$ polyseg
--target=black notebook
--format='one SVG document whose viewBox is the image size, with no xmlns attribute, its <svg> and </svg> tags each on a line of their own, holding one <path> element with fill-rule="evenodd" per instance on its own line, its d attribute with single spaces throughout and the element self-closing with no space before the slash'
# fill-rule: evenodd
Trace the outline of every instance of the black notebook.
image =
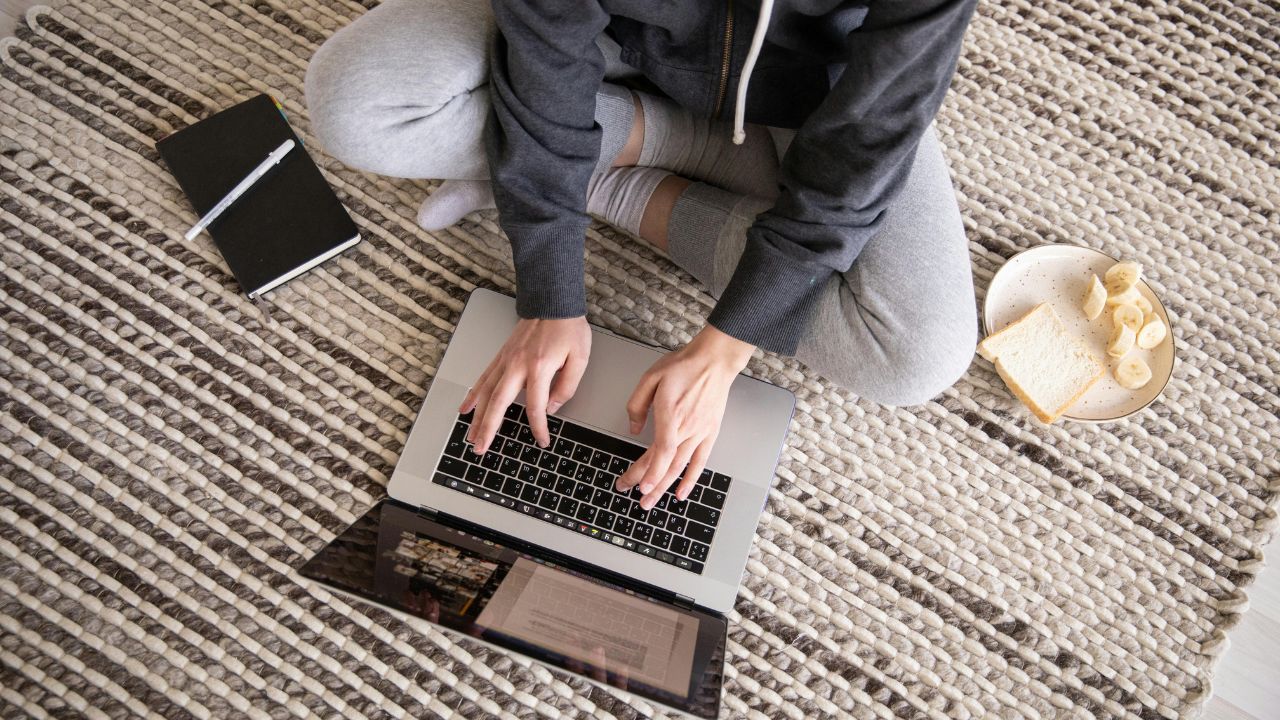
<svg viewBox="0 0 1280 720">
<path fill-rule="evenodd" d="M 356 226 L 289 125 L 277 103 L 265 93 L 234 106 L 161 139 L 155 146 L 194 207 L 193 224 L 285 141 L 293 138 L 296 147 L 210 225 L 207 229 L 239 284 L 252 299 L 342 252 L 360 241 Z"/>
</svg>

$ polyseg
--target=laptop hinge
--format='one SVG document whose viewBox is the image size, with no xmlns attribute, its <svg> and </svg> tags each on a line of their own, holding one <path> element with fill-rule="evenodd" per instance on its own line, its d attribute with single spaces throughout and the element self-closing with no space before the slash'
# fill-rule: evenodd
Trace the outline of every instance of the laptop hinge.
<svg viewBox="0 0 1280 720">
<path fill-rule="evenodd" d="M 428 506 L 418 506 L 417 512 L 419 515 L 431 520 L 437 520 L 439 514 L 437 510 Z"/>
<path fill-rule="evenodd" d="M 696 604 L 692 598 L 676 593 L 671 593 L 674 597 L 673 603 L 683 609 L 692 610 Z"/>
</svg>

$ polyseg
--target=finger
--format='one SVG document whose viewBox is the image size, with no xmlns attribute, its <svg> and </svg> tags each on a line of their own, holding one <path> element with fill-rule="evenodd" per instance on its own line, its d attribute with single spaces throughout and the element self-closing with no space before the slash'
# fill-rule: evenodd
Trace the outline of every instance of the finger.
<svg viewBox="0 0 1280 720">
<path fill-rule="evenodd" d="M 708 458 L 715 441 L 715 433 L 701 442 L 693 452 L 688 462 L 684 477 L 676 489 L 676 497 L 683 501 L 687 499 L 705 467 Z"/>
<path fill-rule="evenodd" d="M 485 416 L 488 405 L 488 399 L 492 392 L 493 378 L 492 376 L 483 383 L 478 383 L 474 390 L 474 396 L 470 410 L 474 413 L 472 417 L 466 440 L 474 446 L 478 437 L 478 429 Z"/>
<path fill-rule="evenodd" d="M 528 420 L 534 438 L 539 447 L 546 448 L 550 443 L 549 431 L 547 421 L 548 397 L 553 371 L 537 369 L 529 378 L 527 382 L 525 403 Z"/>
<path fill-rule="evenodd" d="M 656 390 L 658 383 L 656 376 L 647 372 L 641 379 L 627 403 L 626 407 L 630 422 L 630 434 L 638 434 L 643 430 Z"/>
<path fill-rule="evenodd" d="M 646 511 L 652 509 L 661 497 L 675 481 L 686 465 L 691 455 L 697 447 L 697 443 L 693 438 L 680 445 L 667 471 L 660 481 L 646 489 L 642 483 L 641 489 L 644 494 L 640 502 L 641 507 Z"/>
<path fill-rule="evenodd" d="M 495 360 L 485 370 L 473 385 L 472 385 L 458 409 L 459 414 L 465 414 L 472 411 L 476 407 L 479 389 L 487 386 L 487 383 L 492 374 L 493 369 L 497 361 Z"/>
<path fill-rule="evenodd" d="M 586 359 L 570 354 L 560 369 L 552 385 L 548 398 L 547 412 L 554 413 L 575 394 L 581 379 L 587 366 Z"/>
<path fill-rule="evenodd" d="M 638 483 L 646 471 L 651 460 L 649 451 L 647 451 L 638 459 L 619 477 L 615 487 L 620 492 L 627 492 Z"/>
<path fill-rule="evenodd" d="M 488 400 L 483 419 L 480 421 L 475 442 L 475 451 L 478 455 L 487 452 L 508 407 L 515 399 L 524 383 L 524 374 L 519 372 L 508 372 L 500 381 Z"/>
<path fill-rule="evenodd" d="M 675 435 L 675 430 L 672 423 L 664 418 L 655 418 L 655 430 L 658 434 L 658 438 L 650 449 L 652 456 L 649 466 L 640 481 L 641 492 L 647 492 L 663 479 L 671 465 L 679 448 Z"/>
</svg>

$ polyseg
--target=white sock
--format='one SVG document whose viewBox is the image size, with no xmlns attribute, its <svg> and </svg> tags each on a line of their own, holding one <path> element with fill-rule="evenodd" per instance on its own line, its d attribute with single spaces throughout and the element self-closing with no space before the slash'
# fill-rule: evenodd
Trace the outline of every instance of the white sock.
<svg viewBox="0 0 1280 720">
<path fill-rule="evenodd" d="M 639 235 L 641 222 L 647 203 L 660 182 L 673 173 L 661 169 L 646 167 L 621 167 L 594 174 L 588 187 L 587 212 L 633 235 Z"/>
<path fill-rule="evenodd" d="M 732 144 L 732 128 L 731 123 L 697 117 L 671 100 L 637 91 L 642 108 L 644 131 L 641 153 L 637 165 L 665 169 L 687 178 L 702 181 L 732 192 L 769 198 L 777 196 L 778 159 L 771 135 L 764 126 L 750 125 L 746 126 L 746 139 L 742 145 Z"/>
<path fill-rule="evenodd" d="M 476 180 L 446 180 L 422 202 L 417 215 L 417 222 L 424 229 L 430 231 L 440 230 L 454 225 L 466 215 L 477 210 L 495 208 L 495 203 L 491 182 Z"/>
</svg>

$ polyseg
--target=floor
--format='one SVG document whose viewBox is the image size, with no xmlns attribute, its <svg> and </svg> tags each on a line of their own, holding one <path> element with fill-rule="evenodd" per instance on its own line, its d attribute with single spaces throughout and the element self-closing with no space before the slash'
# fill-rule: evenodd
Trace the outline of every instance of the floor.
<svg viewBox="0 0 1280 720">
<path fill-rule="evenodd" d="M 1251 606 L 1239 625 L 1230 632 L 1231 647 L 1219 665 L 1214 682 L 1216 693 L 1207 706 L 1204 716 L 1207 720 L 1280 720 L 1280 570 L 1272 569 L 1263 572 L 1249 591 Z M 0 38 L 10 36 L 28 8 L 37 4 L 36 0 L 0 0 Z M 1272 557 L 1280 552 L 1280 546 L 1273 545 Z"/>
</svg>

